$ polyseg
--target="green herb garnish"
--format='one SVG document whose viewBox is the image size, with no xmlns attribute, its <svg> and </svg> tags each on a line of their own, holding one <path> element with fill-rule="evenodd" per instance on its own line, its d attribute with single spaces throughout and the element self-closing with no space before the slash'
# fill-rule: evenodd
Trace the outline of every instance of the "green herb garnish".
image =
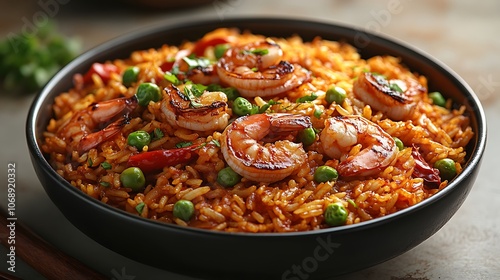
<svg viewBox="0 0 500 280">
<path fill-rule="evenodd" d="M 303 103 L 310 102 L 317 99 L 319 97 L 315 94 L 317 93 L 315 93 L 314 92 L 309 95 L 303 96 L 297 99 L 296 102 L 297 103 Z"/>
<path fill-rule="evenodd" d="M 160 139 L 164 137 L 164 135 L 160 128 L 155 128 L 153 132 L 151 133 L 150 133 L 152 140 L 156 140 Z"/>
<path fill-rule="evenodd" d="M 209 142 L 215 145 L 215 146 L 220 148 L 221 147 L 220 142 L 214 139 Z"/>
<path fill-rule="evenodd" d="M 191 70 L 195 68 L 205 68 L 211 65 L 211 61 L 209 59 L 201 57 L 199 58 L 192 56 L 188 56 L 190 57 L 184 57 L 183 60 L 188 64 L 189 68 L 189 70 Z"/>
<path fill-rule="evenodd" d="M 112 168 L 112 165 L 110 163 L 106 162 L 102 162 L 101 165 L 102 168 L 106 170 L 108 170 Z"/>
<path fill-rule="evenodd" d="M 358 208 L 358 207 L 354 200 L 351 199 L 347 199 L 347 202 L 353 206 L 354 208 Z"/>
<path fill-rule="evenodd" d="M 399 93 L 403 93 L 403 90 L 397 85 L 399 84 L 394 83 L 390 83 L 389 86 L 390 89 Z"/>
<path fill-rule="evenodd" d="M 171 83 L 175 85 L 179 85 L 180 84 L 180 80 L 177 77 L 177 76 L 170 72 L 166 72 L 164 75 L 164 78 Z"/>
<path fill-rule="evenodd" d="M 262 105 L 259 109 L 259 113 L 263 113 L 267 111 L 270 107 L 271 106 L 277 104 L 277 102 L 273 100 L 269 100 L 266 104 Z"/>
<path fill-rule="evenodd" d="M 269 50 L 267 49 L 254 49 L 252 50 L 242 50 L 243 54 L 247 54 L 262 55 L 260 56 L 265 55 L 269 53 Z"/>
<path fill-rule="evenodd" d="M 189 141 L 184 141 L 186 142 L 180 142 L 175 145 L 176 148 L 183 148 L 188 147 L 193 145 L 193 143 Z"/>
<path fill-rule="evenodd" d="M 193 108 L 199 108 L 203 106 L 203 104 L 199 103 L 196 99 L 201 96 L 206 88 L 205 86 L 197 84 L 193 84 L 185 86 L 184 91 L 184 95 L 188 98 L 190 102 L 190 106 Z"/>
<path fill-rule="evenodd" d="M 135 208 L 137 212 L 141 215 L 143 211 L 145 204 L 144 202 L 141 202 L 137 204 Z"/>
</svg>

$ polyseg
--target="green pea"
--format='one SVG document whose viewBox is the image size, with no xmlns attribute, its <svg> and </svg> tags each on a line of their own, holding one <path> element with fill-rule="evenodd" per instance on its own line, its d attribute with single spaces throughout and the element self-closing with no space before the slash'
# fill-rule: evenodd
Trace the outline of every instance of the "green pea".
<svg viewBox="0 0 500 280">
<path fill-rule="evenodd" d="M 314 143 L 314 142 L 316 139 L 316 134 L 314 128 L 307 128 L 299 132 L 297 136 L 299 141 L 303 143 L 304 146 L 309 146 Z"/>
<path fill-rule="evenodd" d="M 337 226 L 345 224 L 346 220 L 347 220 L 348 212 L 344 206 L 338 203 L 332 203 L 327 206 L 324 213 L 324 218 L 326 223 L 330 226 Z"/>
<path fill-rule="evenodd" d="M 435 168 L 439 170 L 440 176 L 443 180 L 450 180 L 455 177 L 457 173 L 454 160 L 448 158 L 444 158 L 439 160 L 435 162 L 434 167 Z"/>
<path fill-rule="evenodd" d="M 433 92 L 429 93 L 429 96 L 432 100 L 434 104 L 438 106 L 445 107 L 446 105 L 446 100 L 440 92 Z"/>
<path fill-rule="evenodd" d="M 335 180 L 338 178 L 338 174 L 337 170 L 329 166 L 324 165 L 319 167 L 315 170 L 314 177 L 314 181 L 318 183 L 330 181 Z"/>
<path fill-rule="evenodd" d="M 129 134 L 127 140 L 128 145 L 136 147 L 139 151 L 140 151 L 151 142 L 151 136 L 148 132 L 140 130 L 136 131 Z"/>
<path fill-rule="evenodd" d="M 141 83 L 137 89 L 136 95 L 138 100 L 139 105 L 143 106 L 147 106 L 148 105 L 150 101 L 156 102 L 160 100 L 161 98 L 161 91 L 157 84 L 151 83 Z"/>
<path fill-rule="evenodd" d="M 229 167 L 228 167 L 221 169 L 218 173 L 217 178 L 217 182 L 224 187 L 232 187 L 237 184 L 241 180 L 241 176 Z"/>
<path fill-rule="evenodd" d="M 396 145 L 397 146 L 399 151 L 403 150 L 404 148 L 404 144 L 401 139 L 400 139 L 397 137 L 393 137 L 394 140 Z"/>
<path fill-rule="evenodd" d="M 194 205 L 191 201 L 187 200 L 178 200 L 174 205 L 173 209 L 173 213 L 174 217 L 179 218 L 185 221 L 189 221 L 192 217 L 194 213 Z"/>
<path fill-rule="evenodd" d="M 326 100 L 328 104 L 330 104 L 334 102 L 337 104 L 342 104 L 347 95 L 346 91 L 343 88 L 336 86 L 329 88 L 326 93 L 325 100 Z"/>
<path fill-rule="evenodd" d="M 317 110 L 316 108 L 313 114 L 315 118 L 320 119 L 323 112 L 322 110 L 317 108 Z"/>
<path fill-rule="evenodd" d="M 127 188 L 131 188 L 134 191 L 139 191 L 145 186 L 146 180 L 145 182 L 145 177 L 141 169 L 137 167 L 130 167 L 126 169 L 120 174 L 120 180 L 123 186 Z"/>
<path fill-rule="evenodd" d="M 238 97 L 234 100 L 233 105 L 233 111 L 236 115 L 241 116 L 250 115 L 253 109 L 253 107 L 251 103 L 246 99 L 242 97 Z"/>
<path fill-rule="evenodd" d="M 139 68 L 134 66 L 135 67 L 130 67 L 125 70 L 122 75 L 122 82 L 124 86 L 128 87 L 132 85 L 132 83 L 137 82 L 138 78 L 139 70 L 140 72 Z"/>
</svg>

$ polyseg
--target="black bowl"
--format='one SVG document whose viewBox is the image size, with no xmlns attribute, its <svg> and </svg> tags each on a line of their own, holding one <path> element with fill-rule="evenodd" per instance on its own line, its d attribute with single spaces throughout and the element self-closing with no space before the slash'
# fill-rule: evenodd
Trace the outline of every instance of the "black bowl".
<svg viewBox="0 0 500 280">
<path fill-rule="evenodd" d="M 87 235 L 107 248 L 137 261 L 177 273 L 217 279 L 229 277 L 256 279 L 266 278 L 297 279 L 323 278 L 352 272 L 383 262 L 401 254 L 418 245 L 439 230 L 454 214 L 462 204 L 472 187 L 478 172 L 486 141 L 486 125 L 484 113 L 478 98 L 464 81 L 444 65 L 428 55 L 401 42 L 345 26 L 289 19 L 247 18 L 184 23 L 153 28 L 112 40 L 80 56 L 55 75 L 35 99 L 29 112 L 26 131 L 28 145 L 36 172 L 48 195 L 70 222 Z M 326 39 L 345 41 L 357 47 L 363 57 L 386 54 L 402 58 L 403 63 L 413 70 L 429 77 L 430 90 L 444 92 L 456 102 L 465 105 L 475 134 L 467 149 L 467 162 L 462 173 L 450 183 L 448 187 L 432 197 L 412 207 L 387 216 L 359 224 L 306 232 L 261 234 L 239 233 L 228 233 L 189 228 L 146 220 L 111 207 L 86 195 L 69 184 L 52 169 L 40 148 L 43 139 L 42 134 L 52 114 L 51 107 L 55 96 L 71 87 L 73 74 L 85 72 L 93 62 L 128 57 L 131 51 L 160 46 L 165 43 L 178 44 L 185 40 L 196 40 L 205 33 L 219 27 L 234 27 L 271 36 L 289 36 L 297 34 L 309 41 L 318 35 Z"/>
</svg>

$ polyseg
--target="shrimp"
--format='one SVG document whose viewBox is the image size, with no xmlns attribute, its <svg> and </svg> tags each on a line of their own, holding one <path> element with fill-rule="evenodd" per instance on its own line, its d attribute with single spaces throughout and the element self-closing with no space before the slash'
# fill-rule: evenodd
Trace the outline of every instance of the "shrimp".
<svg viewBox="0 0 500 280">
<path fill-rule="evenodd" d="M 167 120 L 172 125 L 197 131 L 222 130 L 227 126 L 230 116 L 227 112 L 227 96 L 221 92 L 213 92 L 205 91 L 198 97 L 183 94 L 177 87 L 171 85 L 165 88 L 164 95 L 161 105 L 161 109 Z M 184 90 L 191 90 L 191 86 L 187 85 Z"/>
<path fill-rule="evenodd" d="M 193 83 L 206 85 L 215 84 L 219 84 L 220 80 L 215 69 L 215 65 L 209 65 L 205 67 L 198 66 L 190 70 L 185 74 L 185 79 L 187 79 L 193 82 Z M 180 79 L 182 80 L 182 76 Z"/>
<path fill-rule="evenodd" d="M 398 149 L 393 138 L 379 126 L 372 122 L 360 116 L 337 116 L 325 120 L 325 128 L 321 131 L 320 136 L 321 145 L 325 153 L 332 158 L 340 159 L 337 169 L 340 175 L 347 176 L 368 176 L 376 174 L 392 163 L 398 153 Z M 361 145 L 361 149 L 357 154 L 349 155 L 351 149 L 359 144 Z"/>
<path fill-rule="evenodd" d="M 62 139 L 68 140 L 76 144 L 69 147 L 72 148 L 76 145 L 78 153 L 82 154 L 95 147 L 101 143 L 110 139 L 117 134 L 120 130 L 128 121 L 128 114 L 134 110 L 138 105 L 137 99 L 135 95 L 129 98 L 119 98 L 92 104 L 82 110 L 78 111 L 72 116 L 68 122 L 60 127 L 57 133 Z M 113 120 L 119 117 L 114 122 Z"/>
<path fill-rule="evenodd" d="M 305 162 L 306 153 L 302 146 L 302 143 L 294 143 L 289 140 L 279 140 L 273 143 L 262 144 L 262 140 L 266 138 L 273 138 L 277 135 L 282 139 L 284 134 L 290 135 L 290 134 L 312 126 L 311 121 L 308 116 L 304 116 L 282 113 L 276 113 L 272 114 L 259 114 L 241 117 L 237 119 L 226 128 L 222 134 L 221 141 L 221 151 L 228 165 L 237 173 L 247 179 L 254 181 L 270 183 L 281 180 L 290 175 Z"/>
<path fill-rule="evenodd" d="M 173 67 L 178 67 L 178 72 L 176 76 L 180 80 L 189 80 L 193 82 L 193 83 L 206 85 L 215 84 L 219 84 L 220 80 L 217 74 L 216 65 L 211 62 L 205 58 L 194 58 L 192 59 L 187 56 L 182 57 L 182 53 L 179 61 L 175 62 Z M 191 66 L 186 62 L 190 60 Z"/>
<path fill-rule="evenodd" d="M 413 112 L 419 98 L 426 93 L 426 89 L 415 80 L 409 78 L 405 80 L 386 80 L 383 76 L 375 75 L 367 72 L 359 76 L 353 87 L 354 94 L 364 102 L 370 105 L 375 109 L 383 112 L 390 118 L 394 120 L 403 120 L 408 118 Z"/>
<path fill-rule="evenodd" d="M 218 76 L 215 68 L 215 64 L 206 58 L 190 58 L 191 54 L 189 50 L 185 49 L 178 51 L 172 61 L 169 60 L 161 65 L 160 68 L 162 71 L 167 72 L 172 76 L 175 68 L 175 77 L 181 81 L 188 80 L 192 81 L 193 83 L 206 85 L 215 84 L 219 84 L 220 80 Z"/>
<path fill-rule="evenodd" d="M 286 61 L 281 60 L 283 52 L 279 45 L 271 41 L 267 40 L 228 49 L 220 59 L 217 65 L 217 72 L 221 81 L 237 89 L 243 97 L 270 96 L 279 94 L 299 86 L 310 79 L 310 73 L 297 64 L 292 64 Z"/>
</svg>

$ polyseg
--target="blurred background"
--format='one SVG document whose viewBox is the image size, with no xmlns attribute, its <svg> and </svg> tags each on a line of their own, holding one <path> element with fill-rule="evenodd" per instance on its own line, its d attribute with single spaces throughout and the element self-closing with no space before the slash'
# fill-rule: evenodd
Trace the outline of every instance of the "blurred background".
<svg viewBox="0 0 500 280">
<path fill-rule="evenodd" d="M 345 276 L 340 279 L 496 279 L 500 273 L 500 226 L 498 216 L 500 209 L 500 191 L 495 172 L 498 172 L 500 149 L 497 144 L 500 139 L 500 102 L 497 94 L 500 89 L 500 1 L 432 0 L 417 1 L 405 0 L 378 0 L 372 1 L 348 0 L 286 1 L 256 0 L 252 1 L 230 0 L 163 1 L 159 0 L 135 1 L 89 0 L 85 1 L 69 0 L 0 0 L 0 39 L 3 43 L 0 48 L 0 71 L 8 72 L 4 66 L 12 56 L 6 50 L 17 34 L 37 35 L 39 26 L 47 22 L 53 24 L 47 32 L 58 38 L 54 48 L 63 48 L 65 56 L 56 58 L 47 53 L 41 55 L 50 67 L 33 67 L 39 69 L 58 68 L 52 61 L 78 54 L 118 36 L 149 27 L 202 19 L 224 19 L 252 16 L 271 16 L 314 20 L 353 26 L 400 39 L 428 53 L 445 63 L 462 77 L 474 90 L 482 102 L 489 122 L 489 137 L 487 150 L 480 174 L 471 193 L 457 214 L 436 234 L 420 245 L 406 253 L 383 264 Z M 5 86 L 5 73 L 0 88 L 0 121 L 1 127 L 0 182 L 7 182 L 7 163 L 17 163 L 17 218 L 60 250 L 80 260 L 111 279 L 193 279 L 140 264 L 115 254 L 86 237 L 70 224 L 51 202 L 43 190 L 33 171 L 24 139 L 26 115 L 36 90 L 25 88 L 27 82 L 33 79 L 42 81 L 51 75 L 50 71 L 27 69 L 20 76 L 11 78 L 15 91 Z M 36 271 L 18 260 L 15 276 L 24 279 L 44 279 Z M 2 247 L 0 251 L 0 271 L 6 272 L 6 250 Z M 6 192 L 3 184 L 0 188 L 0 204 L 3 209 L 7 203 Z"/>
</svg>

